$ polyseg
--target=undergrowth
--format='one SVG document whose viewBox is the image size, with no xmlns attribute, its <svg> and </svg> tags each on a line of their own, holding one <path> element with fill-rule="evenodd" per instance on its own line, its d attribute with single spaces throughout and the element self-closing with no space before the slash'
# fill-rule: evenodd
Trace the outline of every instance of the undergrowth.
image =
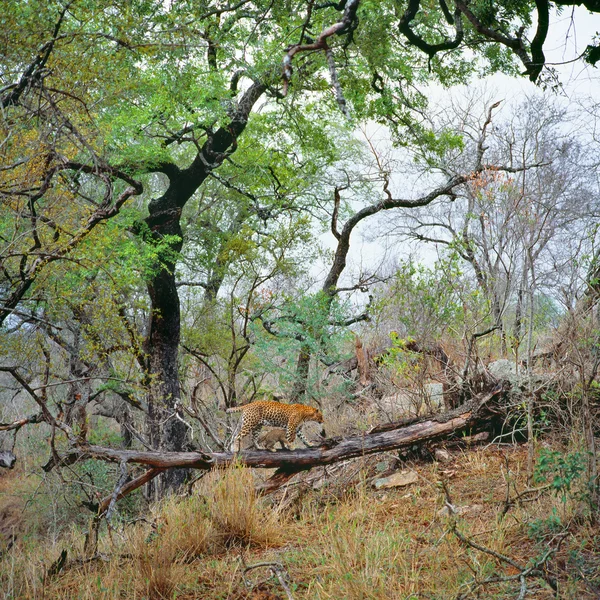
<svg viewBox="0 0 600 600">
<path fill-rule="evenodd" d="M 118 527 L 101 537 L 98 555 L 90 562 L 83 561 L 83 535 L 75 526 L 59 540 L 40 542 L 35 550 L 17 544 L 0 561 L 0 597 L 4 599 L 184 599 L 229 600 L 288 597 L 284 585 L 295 600 L 362 600 L 435 598 L 517 598 L 520 592 L 518 570 L 498 557 L 507 556 L 516 565 L 526 566 L 550 553 L 542 566 L 549 579 L 558 583 L 558 597 L 541 575 L 527 577 L 528 598 L 598 598 L 600 565 L 599 536 L 581 492 L 586 483 L 570 468 L 567 489 L 557 490 L 541 481 L 528 488 L 525 470 L 526 452 L 523 448 L 491 449 L 455 452 L 451 464 L 411 465 L 420 477 L 411 487 L 377 491 L 372 488 L 373 463 L 359 461 L 350 465 L 358 475 L 338 489 L 339 479 L 316 482 L 313 490 L 294 485 L 276 497 L 261 498 L 254 492 L 255 474 L 239 465 L 204 476 L 190 497 L 171 497 L 154 506 L 142 521 Z M 538 473 L 554 483 L 564 464 L 543 450 Z M 51 567 L 63 549 L 68 549 L 67 565 L 57 574 L 51 575 Z M 447 499 L 439 483 L 444 480 L 455 511 L 443 510 Z M 460 541 L 453 528 L 460 534 L 486 552 Z M 284 574 L 284 584 L 275 574 Z"/>
</svg>

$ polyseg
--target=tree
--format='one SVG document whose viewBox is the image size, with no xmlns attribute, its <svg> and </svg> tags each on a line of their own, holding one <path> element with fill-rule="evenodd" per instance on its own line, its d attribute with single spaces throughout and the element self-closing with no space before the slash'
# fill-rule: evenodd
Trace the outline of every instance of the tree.
<svg viewBox="0 0 600 600">
<path fill-rule="evenodd" d="M 390 123 L 399 142 L 437 143 L 420 117 L 426 102 L 416 86 L 435 79 L 449 85 L 480 69 L 513 71 L 515 55 L 533 80 L 538 77 L 544 61 L 542 47 L 546 38 L 548 3 L 536 1 L 537 29 L 530 44 L 523 32 L 533 21 L 533 3 L 503 2 L 495 12 L 488 4 L 456 2 L 453 15 L 442 0 L 425 15 L 417 1 L 400 8 L 393 2 L 371 3 L 352 0 L 338 3 L 243 1 L 225 5 L 221 2 L 111 2 L 98 6 L 73 0 L 65 4 L 12 2 L 4 17 L 1 96 L 3 143 L 0 188 L 4 209 L 0 226 L 2 265 L 0 323 L 12 325 L 51 322 L 48 306 L 54 291 L 46 282 L 61 271 L 78 274 L 68 285 L 94 286 L 83 275 L 86 269 L 102 267 L 110 278 L 136 250 L 138 263 L 131 297 L 113 307 L 127 336 L 146 396 L 138 406 L 146 414 L 149 444 L 153 449 L 180 450 L 185 444 L 187 428 L 177 411 L 181 394 L 179 355 L 181 318 L 178 271 L 186 239 L 181 219 L 211 178 L 228 190 L 235 189 L 234 168 L 228 178 L 213 177 L 243 155 L 278 153 L 274 140 L 292 135 L 307 142 L 297 153 L 296 169 L 316 147 L 335 148 L 340 139 L 333 133 L 349 115 L 355 122 L 369 117 Z M 227 217 L 215 228 L 213 240 L 201 239 L 208 256 L 210 242 L 220 249 L 228 235 L 242 235 L 244 227 L 256 227 L 266 207 L 246 194 L 231 194 L 226 203 Z M 206 268 L 205 300 L 210 303 L 221 291 L 223 272 L 230 266 L 219 250 Z M 139 292 L 143 283 L 148 299 L 147 323 L 132 335 L 134 321 L 127 302 Z M 73 441 L 85 441 L 45 405 L 40 407 L 46 421 Z M 262 122 L 264 138 L 252 148 L 243 147 L 248 132 Z M 177 487 L 185 474 L 177 470 L 166 474 L 166 487 Z M 101 243 L 106 259 L 85 257 L 94 243 Z M 482 63 L 475 62 L 464 50 L 481 49 Z M 110 240 L 98 233 L 102 225 L 112 229 Z M 99 390 L 90 390 L 80 397 L 82 405 Z M 442 22 L 456 30 L 451 41 Z M 274 183 L 282 179 L 276 168 L 270 174 Z M 452 193 L 453 186 L 441 187 L 439 194 Z M 326 281 L 326 295 L 337 282 Z M 345 224 L 360 221 L 359 212 Z M 203 208 L 212 208 L 208 194 Z M 205 233 L 215 224 L 208 220 Z"/>
<path fill-rule="evenodd" d="M 494 115 L 501 103 L 488 101 L 479 118 L 460 106 L 452 105 L 442 116 L 440 127 L 444 130 L 453 122 L 463 134 L 466 146 L 459 151 L 449 151 L 440 163 L 441 170 L 450 174 L 477 167 L 484 156 L 509 166 L 507 174 L 489 171 L 460 190 L 451 204 L 444 200 L 428 211 L 415 211 L 405 216 L 405 223 L 398 228 L 411 238 L 457 252 L 470 267 L 481 290 L 490 305 L 493 319 L 505 336 L 510 331 L 513 349 L 517 350 L 523 338 L 524 305 L 528 293 L 530 307 L 537 291 L 546 293 L 557 302 L 555 275 L 560 256 L 571 240 L 581 239 L 579 229 L 590 219 L 588 199 L 592 188 L 592 173 L 584 166 L 587 162 L 583 146 L 568 129 L 570 116 L 564 110 L 540 97 L 533 97 L 516 106 L 510 121 Z M 476 98 L 465 99 L 465 106 L 472 106 Z"/>
</svg>

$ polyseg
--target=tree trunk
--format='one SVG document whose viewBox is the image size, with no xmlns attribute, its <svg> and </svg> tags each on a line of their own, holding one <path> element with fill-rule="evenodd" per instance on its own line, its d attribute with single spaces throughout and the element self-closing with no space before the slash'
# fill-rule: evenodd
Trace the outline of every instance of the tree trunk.
<svg viewBox="0 0 600 600">
<path fill-rule="evenodd" d="M 334 257 L 333 262 L 324 282 L 321 290 L 327 299 L 327 307 L 331 306 L 333 299 L 338 293 L 338 282 L 346 266 L 350 245 L 350 238 L 355 227 L 365 219 L 382 211 L 397 208 L 415 208 L 428 205 L 438 197 L 451 194 L 456 187 L 471 179 L 473 174 L 469 173 L 468 175 L 457 175 L 449 179 L 446 183 L 427 194 L 414 200 L 394 199 L 388 189 L 389 181 L 384 174 L 384 192 L 387 198 L 376 202 L 363 208 L 351 216 L 345 223 L 340 233 L 337 228 L 337 209 L 334 212 L 331 224 L 332 231 L 338 242 Z M 297 389 L 306 388 L 306 378 L 308 374 L 308 364 L 310 360 L 310 351 L 303 348 L 299 353 L 297 373 L 301 377 L 305 372 L 304 383 L 297 382 Z M 339 191 L 337 187 L 334 193 L 337 208 L 339 206 Z M 308 353 L 307 357 L 302 355 Z"/>
<path fill-rule="evenodd" d="M 145 347 L 148 356 L 149 386 L 147 427 L 152 448 L 165 452 L 175 452 L 184 450 L 188 428 L 177 416 L 177 406 L 180 396 L 180 385 L 178 369 L 178 354 L 180 339 L 180 304 L 176 283 L 175 273 L 178 257 L 183 245 L 183 235 L 180 221 L 183 208 L 213 170 L 219 167 L 237 143 L 237 138 L 244 130 L 253 106 L 266 90 L 265 84 L 255 82 L 249 87 L 240 100 L 229 124 L 210 135 L 190 165 L 183 170 L 173 163 L 158 165 L 154 170 L 164 173 L 169 178 L 169 184 L 163 195 L 152 200 L 148 207 L 149 215 L 137 232 L 147 243 L 159 246 L 163 252 L 148 274 L 147 285 L 151 303 L 150 325 Z M 185 481 L 186 469 L 166 472 L 156 488 L 150 490 L 150 496 L 159 497 L 169 490 L 175 490 Z"/>
<path fill-rule="evenodd" d="M 153 275 L 147 284 L 152 308 L 147 346 L 149 350 L 149 370 L 151 378 L 148 402 L 149 408 L 149 417 L 148 426 L 151 444 L 154 449 L 168 451 L 181 451 L 184 447 L 187 429 L 183 423 L 175 418 L 176 404 L 180 398 L 180 387 L 178 367 L 178 351 L 180 339 L 180 304 L 175 282 L 175 260 L 170 260 L 167 265 L 161 267 L 159 272 Z M 163 489 L 157 489 L 154 495 L 160 497 L 164 491 L 176 488 L 184 482 L 185 471 L 175 471 L 164 475 L 162 481 Z M 155 233 L 161 237 L 168 235 L 177 235 L 181 240 L 181 229 L 178 214 L 175 219 L 156 228 Z M 183 243 L 177 241 L 171 248 L 173 252 L 179 252 Z"/>
<path fill-rule="evenodd" d="M 359 377 L 359 382 L 362 387 L 366 387 L 372 383 L 370 372 L 368 351 L 363 345 L 358 335 L 355 335 L 355 353 Z"/>
<path fill-rule="evenodd" d="M 296 366 L 296 370 L 293 388 L 291 394 L 291 401 L 297 401 L 305 395 L 307 386 L 311 354 L 309 346 L 303 346 L 299 352 Z"/>
</svg>

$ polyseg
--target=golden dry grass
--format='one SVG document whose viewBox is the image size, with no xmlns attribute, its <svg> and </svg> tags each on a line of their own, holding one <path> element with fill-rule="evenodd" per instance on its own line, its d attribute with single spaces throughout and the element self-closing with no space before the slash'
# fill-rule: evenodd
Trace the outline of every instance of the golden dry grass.
<svg viewBox="0 0 600 600">
<path fill-rule="evenodd" d="M 259 497 L 255 491 L 255 483 L 251 470 L 235 465 L 220 472 L 215 472 L 208 475 L 204 484 L 207 507 L 214 525 L 215 533 L 222 545 L 226 548 L 252 545 L 262 547 L 277 545 L 283 541 L 278 511 L 267 507 L 265 500 Z"/>
<path fill-rule="evenodd" d="M 53 579 L 43 576 L 63 546 L 71 549 L 70 559 L 77 557 L 82 537 L 74 532 L 54 548 L 44 547 L 33 553 L 16 548 L 0 564 L 0 598 L 161 599 L 165 598 L 218 600 L 250 598 L 265 597 L 287 597 L 276 578 L 271 576 L 267 565 L 244 573 L 245 564 L 280 562 L 287 571 L 294 600 L 348 599 L 361 600 L 434 598 L 441 600 L 468 592 L 474 579 L 516 575 L 516 569 L 489 555 L 463 545 L 450 530 L 454 518 L 459 531 L 470 539 L 523 565 L 542 554 L 553 533 L 535 540 L 529 533 L 535 522 L 560 507 L 568 526 L 555 557 L 549 564 L 552 576 L 559 581 L 559 597 L 573 600 L 597 598 L 600 536 L 582 516 L 581 507 L 574 501 L 565 506 L 554 496 L 546 492 L 510 509 L 500 520 L 509 481 L 512 495 L 526 487 L 524 448 L 491 449 L 456 452 L 452 464 L 412 465 L 419 475 L 419 482 L 407 488 L 376 491 L 370 486 L 373 461 L 348 466 L 360 474 L 340 489 L 335 489 L 335 482 L 304 494 L 294 507 L 255 496 L 253 473 L 238 466 L 206 476 L 192 498 L 170 498 L 153 509 L 154 530 L 144 523 L 127 528 L 123 535 L 102 538 L 100 550 L 107 559 L 68 568 Z M 496 582 L 474 590 L 470 597 L 497 599 L 518 597 L 519 581 Z M 454 504 L 467 510 L 462 516 L 450 517 L 440 514 L 445 498 L 438 481 L 446 479 Z M 528 578 L 530 597 L 540 599 L 556 597 L 542 579 Z"/>
</svg>

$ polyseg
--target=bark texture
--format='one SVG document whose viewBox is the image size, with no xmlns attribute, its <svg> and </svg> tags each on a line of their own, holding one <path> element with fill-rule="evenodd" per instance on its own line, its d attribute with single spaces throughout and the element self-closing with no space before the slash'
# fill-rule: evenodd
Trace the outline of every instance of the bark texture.
<svg viewBox="0 0 600 600">
<path fill-rule="evenodd" d="M 164 173 L 170 181 L 164 194 L 149 203 L 149 214 L 138 233 L 144 237 L 146 242 L 159 244 L 169 239 L 169 250 L 148 278 L 147 285 L 151 303 L 150 327 L 146 343 L 150 381 L 148 408 L 148 431 L 152 447 L 161 452 L 181 451 L 185 447 L 187 428 L 177 414 L 177 407 L 180 397 L 180 385 L 178 369 L 178 357 L 181 329 L 180 305 L 175 273 L 178 257 L 183 245 L 183 235 L 180 221 L 183 208 L 214 169 L 218 168 L 229 154 L 235 150 L 238 137 L 245 128 L 254 105 L 267 88 L 264 84 L 254 83 L 244 94 L 239 103 L 230 123 L 211 134 L 191 164 L 183 170 L 171 162 L 156 167 L 156 171 Z M 161 486 L 154 489 L 152 495 L 156 498 L 162 496 L 165 491 L 177 489 L 186 479 L 186 471 L 182 469 L 165 473 Z"/>
</svg>

